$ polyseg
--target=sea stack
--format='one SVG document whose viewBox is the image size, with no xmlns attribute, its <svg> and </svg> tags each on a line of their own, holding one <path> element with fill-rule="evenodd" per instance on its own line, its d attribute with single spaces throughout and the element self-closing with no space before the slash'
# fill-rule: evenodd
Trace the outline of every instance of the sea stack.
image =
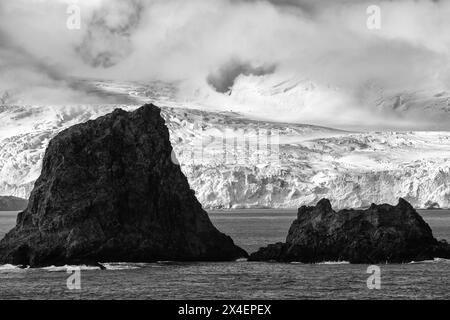
<svg viewBox="0 0 450 320">
<path fill-rule="evenodd" d="M 18 215 L 17 224 L 0 243 L 0 262 L 35 267 L 51 265 L 80 264 L 93 264 L 116 261 L 133 262 L 152 262 L 162 260 L 185 261 L 226 261 L 248 256 L 246 252 L 234 244 L 232 239 L 216 229 L 196 198 L 179 166 L 171 161 L 172 147 L 169 140 L 169 133 L 157 106 L 146 105 L 133 112 L 126 112 L 120 109 L 98 119 L 74 126 L 58 134 L 49 144 L 44 157 L 42 171 L 32 191 L 27 209 Z"/>
<path fill-rule="evenodd" d="M 284 262 L 296 261 L 306 263 L 313 263 L 327 261 L 348 261 L 352 263 L 402 263 L 432 259 L 436 257 L 450 258 L 450 246 L 443 240 L 439 242 L 435 239 L 429 226 L 409 203 L 402 198 L 395 207 L 387 204 L 377 205 L 373 204 L 366 210 L 342 210 L 338 212 L 334 211 L 329 200 L 323 198 L 316 206 L 299 208 L 297 218 L 290 227 L 285 243 L 272 244 L 250 255 L 250 260 L 257 261 L 267 261 L 272 260 Z"/>
</svg>

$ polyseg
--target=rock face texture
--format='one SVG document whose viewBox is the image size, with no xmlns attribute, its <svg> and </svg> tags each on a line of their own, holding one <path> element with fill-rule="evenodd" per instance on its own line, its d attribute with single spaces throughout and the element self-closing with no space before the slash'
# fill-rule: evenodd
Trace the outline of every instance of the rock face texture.
<svg viewBox="0 0 450 320">
<path fill-rule="evenodd" d="M 247 256 L 246 252 L 234 244 L 231 238 L 218 231 L 212 224 L 196 198 L 179 166 L 171 161 L 172 147 L 169 140 L 169 133 L 160 114 L 160 109 L 153 105 L 146 105 L 130 113 L 118 109 L 107 115 L 67 129 L 51 140 L 44 156 L 42 172 L 32 191 L 27 209 L 19 214 L 16 225 L 0 243 L 0 263 L 9 263 L 36 266 L 74 264 L 94 264 L 103 261 L 151 262 L 161 260 L 191 261 L 196 260 L 212 261 L 231 260 Z"/>
<path fill-rule="evenodd" d="M 352 263 L 398 263 L 431 259 L 435 257 L 450 258 L 450 246 L 443 240 L 439 242 L 433 236 L 430 227 L 407 201 L 400 199 L 398 205 L 394 206 L 386 204 L 378 205 L 372 204 L 368 210 L 342 210 L 335 213 L 328 199 L 323 199 L 314 207 L 308 207 L 304 206 L 298 209 L 298 216 L 291 226 L 285 243 L 277 243 L 261 249 L 249 257 L 252 261 L 273 260 L 286 262 L 293 261 L 312 263 L 326 261 L 348 261 Z"/>
<path fill-rule="evenodd" d="M 11 196 L 0 196 L 0 211 L 18 211 L 23 210 L 27 207 L 28 201 L 25 199 L 15 197 Z"/>
</svg>

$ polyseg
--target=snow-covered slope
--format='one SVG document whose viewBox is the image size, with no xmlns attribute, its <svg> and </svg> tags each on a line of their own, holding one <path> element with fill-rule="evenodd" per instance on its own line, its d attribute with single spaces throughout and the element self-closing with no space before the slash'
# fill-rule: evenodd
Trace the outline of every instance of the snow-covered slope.
<svg viewBox="0 0 450 320">
<path fill-rule="evenodd" d="M 200 120 L 193 118 L 192 113 L 179 114 L 180 110 L 174 109 L 166 114 L 178 160 L 202 204 L 209 208 L 230 208 L 257 207 L 288 208 L 314 204 L 322 197 L 330 198 L 337 208 L 368 206 L 372 203 L 394 203 L 402 196 L 417 207 L 426 208 L 435 206 L 450 207 L 450 132 L 347 132 L 320 127 L 254 121 L 241 118 L 232 114 L 203 114 L 201 125 L 192 125 Z M 273 146 L 268 148 L 276 152 L 269 157 L 267 150 L 257 150 L 256 143 L 250 143 L 258 130 L 267 130 L 277 134 L 278 149 Z M 239 136 L 237 128 L 248 128 L 247 135 L 250 145 L 248 154 L 232 137 Z M 203 153 L 198 152 L 198 147 L 204 143 Z"/>
<path fill-rule="evenodd" d="M 71 105 L 67 106 L 0 106 L 0 195 L 12 195 L 27 199 L 34 183 L 40 173 L 42 159 L 49 140 L 60 131 L 72 125 L 96 118 L 101 115 L 111 112 L 114 108 L 119 107 L 129 110 L 135 108 L 134 106 L 112 105 Z"/>
<path fill-rule="evenodd" d="M 441 207 L 450 207 L 450 132 L 350 132 L 315 126 L 251 120 L 231 112 L 212 112 L 179 108 L 163 108 L 163 115 L 169 128 L 177 159 L 201 202 L 207 208 L 277 207 L 297 207 L 304 204 L 313 204 L 322 197 L 331 198 L 335 207 L 357 207 L 384 202 L 395 203 L 398 197 L 403 197 L 418 207 L 428 207 L 436 203 Z M 0 141 L 0 195 L 28 196 L 40 171 L 42 157 L 49 140 L 59 131 L 73 124 L 91 119 L 119 107 L 131 110 L 138 106 L 98 105 L 84 106 L 35 106 L 3 108 L 0 114 L 2 121 Z M 266 139 L 268 131 L 272 139 Z"/>
<path fill-rule="evenodd" d="M 363 83 L 356 89 L 351 90 L 345 87 L 336 87 L 295 76 L 286 78 L 270 74 L 262 76 L 242 75 L 237 77 L 229 91 L 223 94 L 214 90 L 210 86 L 198 84 L 192 87 L 180 85 L 180 89 L 175 98 L 184 105 L 205 110 L 224 110 L 238 112 L 248 118 L 255 119 L 294 123 L 305 123 L 343 128 L 351 128 L 361 130 L 438 130 L 447 131 L 450 127 L 450 93 L 440 88 L 431 88 L 416 90 L 403 90 L 399 91 L 380 87 L 372 83 Z"/>
<path fill-rule="evenodd" d="M 360 207 L 382 202 L 396 203 L 398 197 L 404 197 L 414 205 L 422 208 L 434 206 L 450 207 L 450 132 L 401 131 L 369 132 L 342 131 L 325 127 L 292 123 L 299 119 L 289 119 L 290 123 L 279 121 L 294 112 L 316 107 L 327 96 L 331 104 L 339 92 L 332 88 L 318 87 L 310 82 L 293 79 L 280 82 L 264 77 L 238 77 L 231 91 L 223 95 L 206 88 L 182 99 L 178 92 L 184 88 L 158 82 L 148 84 L 89 81 L 88 86 L 104 95 L 123 97 L 127 96 L 137 103 L 130 105 L 94 104 L 74 105 L 0 105 L 0 195 L 28 196 L 40 172 L 43 154 L 50 139 L 60 131 L 74 124 L 98 117 L 118 107 L 131 110 L 146 102 L 152 102 L 163 107 L 162 113 L 169 128 L 176 157 L 202 204 L 208 208 L 277 207 L 297 207 L 304 204 L 313 204 L 322 197 L 329 197 L 337 208 Z M 364 99 L 380 109 L 393 109 L 396 113 L 425 110 L 435 117 L 448 113 L 448 98 L 444 92 L 435 96 L 420 94 L 402 94 L 400 100 L 372 88 Z M 272 119 L 252 117 L 252 109 L 255 105 L 274 115 Z M 274 106 L 284 114 L 276 117 Z"/>
</svg>

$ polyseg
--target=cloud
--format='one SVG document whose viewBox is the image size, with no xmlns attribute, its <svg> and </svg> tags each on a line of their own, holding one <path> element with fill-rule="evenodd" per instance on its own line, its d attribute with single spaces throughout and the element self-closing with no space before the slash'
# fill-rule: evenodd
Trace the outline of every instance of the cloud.
<svg viewBox="0 0 450 320">
<path fill-rule="evenodd" d="M 152 0 L 114 0 L 78 1 L 82 14 L 82 29 L 77 31 L 65 29 L 67 1 L 33 0 L 17 0 L 0 3 L 1 68 L 23 70 L 23 78 L 30 77 L 26 72 L 41 74 L 51 83 L 65 82 L 71 76 L 143 81 L 156 80 L 170 81 L 181 80 L 190 82 L 192 86 L 213 86 L 220 92 L 226 92 L 239 74 L 257 75 L 272 74 L 278 78 L 300 77 L 326 87 L 337 88 L 347 95 L 341 103 L 333 103 L 333 118 L 327 118 L 327 113 L 322 112 L 323 120 L 310 118 L 323 124 L 332 124 L 336 115 L 342 114 L 343 121 L 353 114 L 365 113 L 370 120 L 375 112 L 366 100 L 368 88 L 377 87 L 392 92 L 430 88 L 446 90 L 450 79 L 449 62 L 450 28 L 450 3 L 446 1 L 417 0 L 391 1 L 367 1 L 345 0 L 340 1 L 286 0 L 259 1 L 253 0 Z M 381 9 L 382 26 L 380 30 L 370 30 L 366 27 L 367 5 L 378 4 Z M 397 114 L 373 117 L 374 121 L 396 120 Z M 326 107 L 326 101 L 317 104 Z"/>
<path fill-rule="evenodd" d="M 216 91 L 222 93 L 226 93 L 231 90 L 234 84 L 237 77 L 241 75 L 245 75 L 246 76 L 251 75 L 260 76 L 264 75 L 271 74 L 275 71 L 276 67 L 275 65 L 269 65 L 253 66 L 251 62 L 243 62 L 235 59 L 231 59 L 230 61 L 223 65 L 216 71 L 208 75 L 207 80 L 208 84 L 212 86 Z"/>
<path fill-rule="evenodd" d="M 71 70 L 82 67 L 82 62 L 78 60 L 77 54 L 73 49 L 79 38 L 70 38 L 65 28 L 61 27 L 61 23 L 65 23 L 65 10 L 67 5 L 62 2 L 56 3 L 48 3 L 44 1 L 18 1 L 7 5 L 4 1 L 0 5 L 0 22 L 0 95 L 2 104 L 16 104 L 20 103 L 31 104 L 101 103 L 129 103 L 133 102 L 131 98 L 119 97 L 110 97 L 86 82 L 79 81 L 71 76 Z M 62 10 L 60 15 L 46 14 L 56 9 Z"/>
<path fill-rule="evenodd" d="M 131 54 L 133 49 L 130 38 L 132 33 L 138 26 L 144 6 L 143 0 L 136 0 L 122 1 L 114 0 L 99 6 L 101 7 L 94 11 L 90 20 L 86 22 L 86 32 L 81 43 L 77 48 L 77 52 L 79 52 L 84 62 L 94 67 L 103 67 L 105 68 L 112 67 Z"/>
</svg>

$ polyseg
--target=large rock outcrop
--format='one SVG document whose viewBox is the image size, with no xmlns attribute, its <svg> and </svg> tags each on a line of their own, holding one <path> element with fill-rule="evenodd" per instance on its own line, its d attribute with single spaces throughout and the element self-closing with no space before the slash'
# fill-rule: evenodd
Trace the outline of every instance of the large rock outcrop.
<svg viewBox="0 0 450 320">
<path fill-rule="evenodd" d="M 234 244 L 231 238 L 218 231 L 213 225 L 197 200 L 179 166 L 171 161 L 172 147 L 169 140 L 169 133 L 160 114 L 160 109 L 153 105 L 146 105 L 133 112 L 129 113 L 119 109 L 98 119 L 74 126 L 62 132 L 51 140 L 44 156 L 42 172 L 33 189 L 27 209 L 18 215 L 17 224 L 0 243 L 0 262 L 33 266 L 76 264 L 94 264 L 100 261 L 148 262 L 162 260 L 190 261 L 195 260 L 211 261 L 230 260 L 247 256 L 246 252 Z"/>
<path fill-rule="evenodd" d="M 325 261 L 348 261 L 352 263 L 398 263 L 431 259 L 437 257 L 450 258 L 450 246 L 444 241 L 439 242 L 433 236 L 430 227 L 407 201 L 400 199 L 398 205 L 394 206 L 386 204 L 378 205 L 372 204 L 368 210 L 342 210 L 336 213 L 327 199 L 323 199 L 314 207 L 304 206 L 298 209 L 298 216 L 291 226 L 285 243 L 277 243 L 261 249 L 255 253 L 251 254 L 250 259 L 254 261 L 273 260 L 286 262 L 295 261 L 310 263 Z"/>
<path fill-rule="evenodd" d="M 11 196 L 0 196 L 0 211 L 18 211 L 23 210 L 27 207 L 28 201 L 25 199 L 20 198 Z"/>
</svg>

